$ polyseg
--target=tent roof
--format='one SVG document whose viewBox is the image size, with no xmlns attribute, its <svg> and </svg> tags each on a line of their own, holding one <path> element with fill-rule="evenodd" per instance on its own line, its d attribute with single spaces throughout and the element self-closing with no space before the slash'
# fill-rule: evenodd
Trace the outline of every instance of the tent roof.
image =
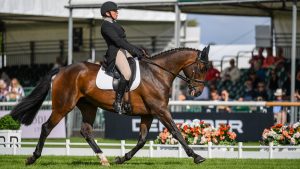
<svg viewBox="0 0 300 169">
<path fill-rule="evenodd" d="M 146 1 L 142 0 L 127 0 L 126 3 L 122 0 L 115 0 L 114 2 L 118 3 L 120 8 L 139 9 L 155 10 L 164 11 L 174 11 L 174 6 L 177 2 L 182 12 L 191 13 L 204 14 L 227 15 L 255 16 L 269 16 L 273 13 L 279 11 L 291 11 L 292 5 L 292 0 L 163 0 L 150 0 Z M 102 3 L 103 3 L 107 0 L 71 0 L 69 6 L 66 7 L 73 8 L 100 8 Z"/>
<path fill-rule="evenodd" d="M 69 16 L 69 10 L 64 6 L 68 6 L 70 0 L 0 0 L 0 16 L 1 20 L 12 21 L 31 21 L 54 22 L 65 22 Z M 120 14 L 119 20 L 130 21 L 147 21 L 170 22 L 174 22 L 175 18 L 175 14 L 173 12 L 157 11 L 147 11 L 137 10 L 135 9 L 128 9 L 120 10 L 121 16 Z M 102 18 L 98 9 L 79 9 L 73 11 L 73 18 L 77 20 L 98 19 Z M 91 3 L 91 0 L 78 1 L 70 1 L 78 4 L 87 3 Z M 181 19 L 186 20 L 187 16 L 182 14 Z M 93 1 L 93 2 L 99 4 L 99 1 Z"/>
</svg>

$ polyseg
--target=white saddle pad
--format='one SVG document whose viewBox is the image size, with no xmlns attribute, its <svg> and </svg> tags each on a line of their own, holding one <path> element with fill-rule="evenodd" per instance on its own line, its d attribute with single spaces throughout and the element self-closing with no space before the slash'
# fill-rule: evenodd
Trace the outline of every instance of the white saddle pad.
<svg viewBox="0 0 300 169">
<path fill-rule="evenodd" d="M 106 90 L 112 90 L 113 88 L 112 82 L 114 78 L 106 74 L 102 65 L 98 72 L 96 79 L 96 86 L 101 89 Z M 135 90 L 139 85 L 141 80 L 140 75 L 140 71 L 139 62 L 136 58 L 135 60 L 136 64 L 136 77 L 130 89 L 130 91 Z"/>
</svg>

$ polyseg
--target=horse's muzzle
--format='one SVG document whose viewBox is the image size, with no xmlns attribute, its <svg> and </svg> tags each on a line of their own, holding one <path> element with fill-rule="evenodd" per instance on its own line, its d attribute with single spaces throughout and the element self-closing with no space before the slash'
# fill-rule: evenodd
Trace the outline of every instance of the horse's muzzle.
<svg viewBox="0 0 300 169">
<path fill-rule="evenodd" d="M 197 91 L 195 89 L 191 89 L 190 91 L 190 95 L 194 97 L 197 97 L 201 95 L 202 93 L 202 91 L 195 92 Z"/>
</svg>

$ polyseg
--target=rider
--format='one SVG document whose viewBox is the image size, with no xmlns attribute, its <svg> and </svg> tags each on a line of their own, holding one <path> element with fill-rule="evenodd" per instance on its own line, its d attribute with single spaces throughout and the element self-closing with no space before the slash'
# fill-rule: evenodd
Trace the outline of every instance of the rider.
<svg viewBox="0 0 300 169">
<path fill-rule="evenodd" d="M 134 56 L 135 57 L 141 57 L 143 54 L 142 50 L 135 46 L 131 44 L 127 41 L 125 31 L 116 21 L 118 17 L 118 7 L 116 3 L 110 1 L 106 1 L 101 7 L 101 14 L 104 20 L 101 26 L 101 33 L 107 44 L 108 48 L 105 56 L 107 67 L 106 71 L 111 72 L 116 66 L 120 73 L 122 74 L 120 80 L 118 88 L 116 94 L 116 99 L 113 105 L 115 112 L 122 114 L 122 99 L 125 92 L 127 86 L 131 77 L 131 70 L 127 58 Z"/>
</svg>

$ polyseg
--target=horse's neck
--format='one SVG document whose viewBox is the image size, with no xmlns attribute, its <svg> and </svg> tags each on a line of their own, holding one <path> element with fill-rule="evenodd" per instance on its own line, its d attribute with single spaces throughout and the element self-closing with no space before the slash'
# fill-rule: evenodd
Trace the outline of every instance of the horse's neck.
<svg viewBox="0 0 300 169">
<path fill-rule="evenodd" d="M 177 75 L 186 65 L 191 64 L 193 60 L 196 60 L 193 58 L 191 58 L 191 54 L 187 53 L 190 51 L 179 51 L 179 52 L 167 55 L 161 56 L 154 59 L 153 58 L 153 62 L 159 65 L 165 69 L 172 72 L 173 73 Z M 188 56 L 190 57 L 187 57 Z"/>
</svg>

